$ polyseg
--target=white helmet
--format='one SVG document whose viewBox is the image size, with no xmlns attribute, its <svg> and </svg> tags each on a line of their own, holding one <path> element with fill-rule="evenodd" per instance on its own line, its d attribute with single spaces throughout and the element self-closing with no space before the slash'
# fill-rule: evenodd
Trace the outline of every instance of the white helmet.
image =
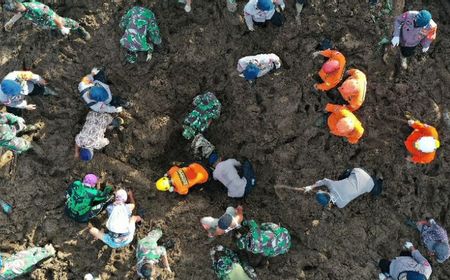
<svg viewBox="0 0 450 280">
<path fill-rule="evenodd" d="M 431 153 L 435 151 L 440 146 L 440 142 L 432 137 L 430 136 L 421 137 L 421 138 L 415 142 L 415 145 L 416 149 L 417 149 L 424 153 Z"/>
</svg>

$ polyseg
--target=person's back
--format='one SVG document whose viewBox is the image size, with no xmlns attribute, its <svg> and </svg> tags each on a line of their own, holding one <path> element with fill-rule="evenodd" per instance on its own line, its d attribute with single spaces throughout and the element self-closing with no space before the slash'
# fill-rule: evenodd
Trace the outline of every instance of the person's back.
<svg viewBox="0 0 450 280">
<path fill-rule="evenodd" d="M 174 166 L 167 172 L 169 176 L 174 187 L 174 191 L 182 195 L 186 195 L 191 187 L 196 186 L 194 185 L 205 183 L 209 178 L 208 171 L 201 165 L 197 163 L 193 163 L 188 166 L 181 168 L 177 166 Z"/>
<path fill-rule="evenodd" d="M 416 272 L 424 275 L 428 280 L 432 272 L 432 269 L 429 263 L 421 254 L 418 250 L 414 250 L 411 254 L 411 256 L 399 256 L 392 260 L 390 265 L 389 274 L 393 279 L 397 279 L 402 273 L 409 272 Z"/>
<path fill-rule="evenodd" d="M 34 1 L 26 2 L 21 3 L 26 7 L 27 11 L 24 14 L 24 18 L 31 20 L 35 24 L 41 27 L 49 27 L 53 29 L 57 29 L 58 28 L 54 20 L 57 15 L 50 7 L 40 2 Z"/>
<path fill-rule="evenodd" d="M 350 76 L 338 89 L 340 93 L 344 100 L 346 100 L 349 104 L 345 106 L 351 111 L 355 111 L 359 109 L 363 103 L 365 99 L 367 83 L 366 76 L 362 71 L 355 69 L 351 69 L 347 71 Z"/>
<path fill-rule="evenodd" d="M 352 144 L 358 143 L 359 139 L 363 136 L 364 130 L 360 121 L 356 117 L 353 113 L 344 106 L 331 104 L 327 104 L 325 110 L 331 113 L 328 119 L 328 126 L 331 133 L 337 136 L 341 136 L 347 138 L 348 142 Z M 341 125 L 341 120 L 345 120 L 344 124 L 347 123 L 345 126 Z"/>
<path fill-rule="evenodd" d="M 324 83 L 314 85 L 315 88 L 322 91 L 327 91 L 332 89 L 337 86 L 342 79 L 345 70 L 346 60 L 343 54 L 336 50 L 327 49 L 319 52 L 322 56 L 324 56 L 330 59 L 323 65 L 321 69 L 318 74 Z M 337 68 L 333 71 L 328 71 L 325 66 L 331 61 L 337 62 Z"/>
<path fill-rule="evenodd" d="M 432 126 L 424 124 L 419 121 L 410 120 L 408 123 L 414 130 L 408 137 L 404 143 L 407 149 L 412 155 L 411 161 L 415 163 L 425 164 L 429 163 L 434 160 L 436 154 L 436 150 L 440 145 L 439 141 L 439 137 L 436 129 Z M 419 142 L 422 138 L 427 138 L 432 137 L 435 141 L 435 147 L 432 151 L 426 152 L 422 151 Z"/>
<path fill-rule="evenodd" d="M 374 182 L 370 175 L 361 168 L 354 168 L 350 174 L 348 178 L 342 180 L 336 181 L 329 180 L 331 181 L 327 185 L 327 186 L 331 193 L 336 199 L 335 203 L 337 207 L 342 208 L 346 206 L 350 202 L 361 195 L 365 193 L 371 192 L 374 186 Z"/>
<path fill-rule="evenodd" d="M 246 184 L 247 184 L 247 180 L 245 178 L 241 178 L 238 173 L 236 167 L 242 166 L 237 160 L 233 159 L 227 159 L 229 160 L 222 161 L 217 164 L 213 173 L 213 178 L 221 182 L 228 190 L 228 196 L 231 197 L 236 197 L 236 198 L 244 196 Z"/>
</svg>

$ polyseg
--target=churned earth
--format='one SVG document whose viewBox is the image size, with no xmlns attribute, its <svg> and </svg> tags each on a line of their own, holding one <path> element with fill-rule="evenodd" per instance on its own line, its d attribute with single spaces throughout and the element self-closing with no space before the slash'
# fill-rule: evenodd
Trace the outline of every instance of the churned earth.
<svg viewBox="0 0 450 280">
<path fill-rule="evenodd" d="M 35 28 L 23 19 L 17 23 L 12 33 L 0 32 L 0 76 L 21 68 L 24 59 L 32 62 L 32 71 L 44 76 L 58 93 L 59 97 L 33 97 L 38 110 L 24 114 L 28 122 L 43 120 L 47 126 L 35 150 L 19 156 L 14 168 L 2 170 L 0 197 L 14 204 L 14 213 L 9 217 L 0 214 L 0 252 L 10 253 L 35 245 L 54 244 L 58 254 L 23 279 L 80 279 L 89 272 L 107 279 L 137 279 L 135 271 L 135 241 L 125 249 L 113 250 L 89 236 L 86 224 L 75 223 L 64 216 L 64 192 L 68 184 L 90 172 L 107 171 L 110 184 L 134 190 L 140 208 L 145 209 L 144 224 L 137 230 L 137 239 L 156 226 L 164 231 L 163 241 L 171 238 L 176 244 L 169 254 L 173 274 L 162 271 L 159 279 L 214 279 L 208 250 L 216 243 L 232 245 L 231 237 L 225 235 L 209 245 L 198 220 L 203 216 L 220 216 L 228 205 L 242 204 L 247 218 L 278 223 L 290 230 L 294 242 L 289 253 L 269 261 L 268 265 L 255 269 L 260 279 L 377 279 L 379 258 L 396 257 L 406 239 L 418 245 L 419 235 L 403 224 L 407 217 L 418 219 L 429 213 L 450 229 L 449 151 L 450 129 L 446 114 L 450 108 L 450 28 L 449 24 L 450 6 L 446 0 L 397 1 L 392 4 L 393 14 L 383 13 L 383 8 L 370 10 L 367 1 L 334 0 L 330 1 L 311 0 L 304 10 L 301 24 L 295 21 L 294 1 L 287 1 L 287 23 L 280 29 L 269 27 L 248 34 L 241 14 L 246 1 L 238 1 L 238 14 L 231 14 L 225 9 L 225 1 L 194 1 L 192 14 L 187 14 L 173 0 L 166 9 L 161 1 L 144 1 L 156 14 L 164 40 L 164 47 L 150 63 L 126 64 L 119 42 L 121 31 L 118 26 L 120 18 L 131 5 L 126 2 L 67 0 L 56 9 L 59 14 L 79 20 L 93 36 L 89 43 L 74 35 L 66 38 Z M 253 161 L 259 183 L 249 197 L 241 201 L 229 199 L 220 184 L 212 182 L 193 190 L 185 197 L 155 191 L 154 182 L 170 167 L 171 161 L 190 161 L 189 143 L 181 135 L 183 118 L 192 108 L 192 97 L 205 91 L 213 91 L 223 104 L 222 114 L 205 135 L 225 157 L 249 158 Z M 358 145 L 351 145 L 329 133 L 327 128 L 320 126 L 324 106 L 331 100 L 326 95 L 312 92 L 313 77 L 323 63 L 320 58 L 312 59 L 312 53 L 323 38 L 330 38 L 347 58 L 348 66 L 358 68 L 368 75 L 368 89 L 365 105 L 356 113 L 365 127 L 365 135 Z M 105 66 L 115 94 L 133 100 L 125 129 L 108 135 L 111 143 L 88 164 L 73 159 L 74 138 L 81 128 L 88 110 L 78 96 L 77 83 L 93 66 Z M 360 166 L 385 177 L 384 193 L 377 200 L 365 195 L 343 209 L 324 210 L 316 204 L 313 196 L 287 190 L 274 191 L 274 185 L 304 186 L 324 177 L 335 178 L 346 168 Z M 417 9 L 428 8 L 438 25 L 438 36 L 427 54 L 417 53 L 406 72 L 396 67 L 397 50 L 377 45 L 385 35 L 390 39 L 392 17 L 404 10 Z M 407 155 L 403 143 L 410 131 L 405 118 L 406 113 L 438 128 L 442 144 L 435 161 L 428 165 L 414 165 L 404 160 Z M 237 60 L 242 56 L 272 52 L 278 54 L 283 62 L 282 68 L 274 74 L 263 77 L 252 87 L 236 74 Z M 450 263 L 440 265 L 433 261 L 433 279 L 450 279 Z M 2 24 L 13 15 L 2 11 Z M 105 221 L 104 214 L 93 222 L 98 225 Z"/>
</svg>

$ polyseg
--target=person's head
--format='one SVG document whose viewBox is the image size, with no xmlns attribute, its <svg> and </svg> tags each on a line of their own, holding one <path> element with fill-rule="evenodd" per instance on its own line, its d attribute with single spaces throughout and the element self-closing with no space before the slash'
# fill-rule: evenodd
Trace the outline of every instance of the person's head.
<svg viewBox="0 0 450 280">
<path fill-rule="evenodd" d="M 91 187 L 95 187 L 98 181 L 98 177 L 94 174 L 86 174 L 83 180 L 83 184 L 88 186 Z"/>
<path fill-rule="evenodd" d="M 354 79 L 349 79 L 345 81 L 338 89 L 340 93 L 345 95 L 348 94 L 352 94 L 358 91 L 358 81 L 357 81 Z"/>
<path fill-rule="evenodd" d="M 229 214 L 224 214 L 223 216 L 219 218 L 218 224 L 218 228 L 225 231 L 230 227 L 233 221 L 233 217 Z"/>
<path fill-rule="evenodd" d="M 260 70 L 255 64 L 251 63 L 249 64 L 248 64 L 246 68 L 243 72 L 244 77 L 247 81 L 251 81 L 256 80 L 260 71 Z"/>
<path fill-rule="evenodd" d="M 94 154 L 93 149 L 89 148 L 80 148 L 80 159 L 84 161 L 88 161 L 92 160 Z"/>
<path fill-rule="evenodd" d="M 153 269 L 153 265 L 148 263 L 146 263 L 141 267 L 140 272 L 143 277 L 148 280 L 152 279 Z"/>
<path fill-rule="evenodd" d="M 440 146 L 440 142 L 432 137 L 430 136 L 424 136 L 415 142 L 415 148 L 420 151 L 424 153 L 431 153 L 437 150 Z"/>
<path fill-rule="evenodd" d="M 273 0 L 258 0 L 257 3 L 257 8 L 263 11 L 270 11 L 270 10 L 274 9 L 274 5 L 272 1 Z"/>
<path fill-rule="evenodd" d="M 338 61 L 334 59 L 329 59 L 323 64 L 322 69 L 326 74 L 330 74 L 336 72 L 339 68 L 340 66 L 339 61 Z"/>
<path fill-rule="evenodd" d="M 447 260 L 449 253 L 449 246 L 447 243 L 443 242 L 438 242 L 433 246 L 433 250 L 436 257 L 436 259 L 438 263 L 442 263 Z"/>
<path fill-rule="evenodd" d="M 320 191 L 316 193 L 316 200 L 320 205 L 324 207 L 328 206 L 331 200 L 330 194 L 326 192 L 322 191 Z"/>
<path fill-rule="evenodd" d="M 168 191 L 172 192 L 173 190 L 173 188 L 170 181 L 170 178 L 166 176 L 163 176 L 165 177 L 161 177 L 156 183 L 156 186 L 157 190 L 162 191 Z"/>
<path fill-rule="evenodd" d="M 430 12 L 426 10 L 422 10 L 416 15 L 415 20 L 415 25 L 418 27 L 424 27 L 428 25 L 432 18 L 432 16 Z"/>
<path fill-rule="evenodd" d="M 391 261 L 386 259 L 382 259 L 380 260 L 378 265 L 381 270 L 382 273 L 389 273 L 390 269 L 390 267 Z"/>
<path fill-rule="evenodd" d="M 121 203 L 125 203 L 127 201 L 128 197 L 127 193 L 124 189 L 120 189 L 116 191 L 115 196 L 115 201 Z"/>
<path fill-rule="evenodd" d="M 221 158 L 219 156 L 217 152 L 212 152 L 208 158 L 208 162 L 210 166 L 214 167 L 219 163 Z"/>
<path fill-rule="evenodd" d="M 93 86 L 90 90 L 90 95 L 89 93 L 90 98 L 98 102 L 102 102 L 107 100 L 109 96 L 107 91 L 104 87 L 100 86 Z"/>
<path fill-rule="evenodd" d="M 349 117 L 344 117 L 346 118 L 341 118 L 336 124 L 336 128 L 337 132 L 343 134 L 347 134 L 353 131 L 354 129 L 354 121 Z"/>
<path fill-rule="evenodd" d="M 11 96 L 16 96 L 20 95 L 22 89 L 21 85 L 17 82 L 13 80 L 6 80 L 8 79 L 1 81 L 1 91 L 5 94 Z"/>
</svg>

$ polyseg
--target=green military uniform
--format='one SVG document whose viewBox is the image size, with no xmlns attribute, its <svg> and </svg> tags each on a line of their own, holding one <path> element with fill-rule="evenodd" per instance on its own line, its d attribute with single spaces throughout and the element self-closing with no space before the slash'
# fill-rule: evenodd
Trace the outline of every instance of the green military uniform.
<svg viewBox="0 0 450 280">
<path fill-rule="evenodd" d="M 71 184 L 66 192 L 66 197 L 67 199 L 65 207 L 65 213 L 71 218 L 79 222 L 86 222 L 99 214 L 105 207 L 105 205 L 113 198 L 110 195 L 113 189 L 109 186 L 106 186 L 104 191 L 99 190 L 85 185 L 80 181 L 76 181 Z"/>
<path fill-rule="evenodd" d="M 4 259 L 2 268 L 0 266 L 0 280 L 7 280 L 14 279 L 20 276 L 28 273 L 33 270 L 34 266 L 41 261 L 47 258 L 51 257 L 55 255 L 55 251 L 50 251 L 46 248 L 39 247 L 35 247 L 15 254 L 8 258 Z"/>
<path fill-rule="evenodd" d="M 211 250 L 210 253 L 212 261 L 213 269 L 217 276 L 221 280 L 245 280 L 256 279 L 256 275 L 253 268 L 244 263 L 241 262 L 236 254 L 231 250 L 227 248 L 221 246 L 217 246 Z"/>
<path fill-rule="evenodd" d="M 140 272 L 142 267 L 146 264 L 154 264 L 158 263 L 161 257 L 162 256 L 166 255 L 166 248 L 163 246 L 158 246 L 157 241 L 162 237 L 162 231 L 159 229 L 155 229 L 150 232 L 146 237 L 138 241 L 136 253 L 137 263 L 137 272 L 140 277 L 144 277 Z"/>
<path fill-rule="evenodd" d="M 210 122 L 214 119 L 218 119 L 220 115 L 221 109 L 221 103 L 212 92 L 207 92 L 203 94 L 196 96 L 193 101 L 193 105 L 197 107 L 186 117 L 183 123 L 183 129 L 184 127 L 183 136 L 188 140 L 189 140 L 196 136 L 199 133 L 203 133 L 209 126 Z"/>
<path fill-rule="evenodd" d="M 21 153 L 31 148 L 31 142 L 15 135 L 20 131 L 16 125 L 21 118 L 14 115 L 10 113 L 0 113 L 0 146 L 4 147 L 17 153 Z"/>
<path fill-rule="evenodd" d="M 261 254 L 267 257 L 272 257 L 287 253 L 291 245 L 291 238 L 288 230 L 273 223 L 263 223 L 259 227 L 254 220 L 243 221 L 243 226 L 248 226 L 250 231 L 237 240 L 237 245 L 240 250 L 244 249 L 255 254 Z"/>
<path fill-rule="evenodd" d="M 21 2 L 26 7 L 27 11 L 22 15 L 27 19 L 31 21 L 38 26 L 45 29 L 59 29 L 55 22 L 55 18 L 57 15 L 51 8 L 44 4 L 33 0 L 28 2 Z M 71 31 L 79 32 L 81 35 L 85 35 L 85 30 L 80 26 L 78 22 L 69 18 L 62 17 L 64 26 L 71 29 Z"/>
<path fill-rule="evenodd" d="M 119 26 L 124 29 L 125 33 L 121 39 L 120 44 L 129 51 L 126 59 L 131 63 L 135 63 L 137 60 L 137 52 L 153 52 L 153 44 L 159 45 L 162 41 L 159 28 L 156 21 L 154 13 L 150 10 L 139 6 L 135 6 L 128 11 L 122 18 Z M 149 36 L 151 42 L 147 41 Z"/>
</svg>

